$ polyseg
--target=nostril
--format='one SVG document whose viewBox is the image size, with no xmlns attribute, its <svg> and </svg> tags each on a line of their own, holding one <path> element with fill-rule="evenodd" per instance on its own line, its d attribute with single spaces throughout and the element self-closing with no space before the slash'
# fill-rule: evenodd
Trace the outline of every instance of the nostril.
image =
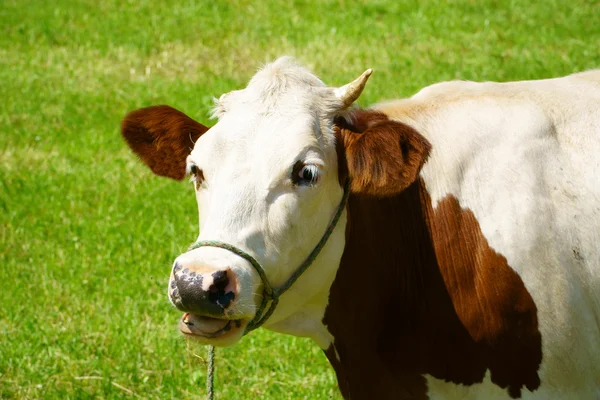
<svg viewBox="0 0 600 400">
<path fill-rule="evenodd" d="M 218 271 L 212 274 L 213 279 L 213 283 L 210 288 L 209 290 L 212 292 L 216 291 L 225 290 L 226 287 L 229 283 L 229 279 L 227 275 L 227 271 L 225 270 L 221 270 L 223 271 Z"/>
<path fill-rule="evenodd" d="M 232 291 L 226 291 L 228 285 L 230 281 L 228 275 L 230 270 L 228 269 L 226 270 L 218 271 L 212 274 L 213 279 L 213 283 L 209 289 L 209 301 L 219 306 L 224 309 L 228 307 L 234 299 L 235 295 Z"/>
</svg>

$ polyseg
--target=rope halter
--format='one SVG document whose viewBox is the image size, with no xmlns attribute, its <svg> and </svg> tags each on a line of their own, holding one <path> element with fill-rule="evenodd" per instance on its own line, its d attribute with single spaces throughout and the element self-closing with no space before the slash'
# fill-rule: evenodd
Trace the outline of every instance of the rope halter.
<svg viewBox="0 0 600 400">
<path fill-rule="evenodd" d="M 248 261 L 260 276 L 263 286 L 263 293 L 261 303 L 254 317 L 248 324 L 245 329 L 244 335 L 261 326 L 273 313 L 281 297 L 311 265 L 317 257 L 335 228 L 347 203 L 350 191 L 349 189 L 350 185 L 349 180 L 345 182 L 343 196 L 335 213 L 321 239 L 305 260 L 286 281 L 281 286 L 274 288 L 269 282 L 263 267 L 255 258 L 245 251 L 233 245 L 219 241 L 206 240 L 198 241 L 189 247 L 188 251 L 203 247 L 215 247 L 227 250 L 243 258 Z"/>
</svg>

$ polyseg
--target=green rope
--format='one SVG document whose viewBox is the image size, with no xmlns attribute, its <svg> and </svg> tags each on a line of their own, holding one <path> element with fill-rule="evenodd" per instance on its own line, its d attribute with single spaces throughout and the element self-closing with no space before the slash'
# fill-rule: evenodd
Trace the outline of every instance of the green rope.
<svg viewBox="0 0 600 400">
<path fill-rule="evenodd" d="M 347 179 L 344 189 L 344 193 L 336 211 L 321 239 L 309 255 L 284 284 L 274 289 L 270 284 L 267 278 L 264 270 L 260 263 L 252 256 L 248 253 L 230 244 L 224 242 L 208 240 L 203 241 L 199 241 L 190 246 L 188 251 L 196 249 L 200 247 L 215 247 L 227 250 L 243 258 L 249 262 L 260 276 L 263 284 L 263 294 L 261 303 L 254 317 L 248 324 L 245 329 L 244 335 L 261 326 L 273 313 L 279 301 L 280 296 L 284 294 L 308 268 L 314 261 L 317 257 L 335 228 L 345 208 L 350 192 L 350 183 Z M 208 400 L 213 400 L 214 364 L 215 353 L 214 346 L 209 346 L 209 356 L 207 380 L 207 384 Z M 269 309 L 265 308 L 270 301 Z"/>
<path fill-rule="evenodd" d="M 214 346 L 210 345 L 208 351 L 208 363 L 207 386 L 207 400 L 214 400 L 214 374 L 215 350 Z"/>
</svg>

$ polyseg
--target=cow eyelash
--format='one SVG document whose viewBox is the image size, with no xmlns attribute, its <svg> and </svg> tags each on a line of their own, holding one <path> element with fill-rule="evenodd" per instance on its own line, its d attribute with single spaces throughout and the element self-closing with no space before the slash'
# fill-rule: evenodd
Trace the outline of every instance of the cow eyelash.
<svg viewBox="0 0 600 400">
<path fill-rule="evenodd" d="M 320 175 L 320 170 L 318 166 L 314 164 L 306 164 L 298 160 L 295 164 L 292 170 L 291 180 L 294 185 L 305 186 L 311 186 L 317 183 L 319 179 Z"/>
<path fill-rule="evenodd" d="M 204 181 L 204 177 L 203 172 L 197 165 L 193 164 L 189 164 L 188 167 L 188 174 L 189 174 L 192 181 L 196 183 L 196 185 L 198 185 Z"/>
</svg>

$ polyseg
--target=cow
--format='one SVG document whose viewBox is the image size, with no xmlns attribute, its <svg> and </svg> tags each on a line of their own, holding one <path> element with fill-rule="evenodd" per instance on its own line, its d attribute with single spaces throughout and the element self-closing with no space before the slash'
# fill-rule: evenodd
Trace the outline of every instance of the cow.
<svg viewBox="0 0 600 400">
<path fill-rule="evenodd" d="M 336 373 L 341 394 L 348 399 L 600 399 L 600 69 L 554 79 L 500 83 L 456 81 L 433 84 L 407 99 L 384 102 L 365 109 L 354 106 L 371 74 L 371 69 L 344 87 L 330 87 L 293 59 L 284 56 L 258 70 L 245 89 L 228 92 L 215 101 L 213 116 L 218 120 L 210 129 L 167 105 L 134 110 L 122 120 L 122 134 L 133 151 L 158 175 L 180 180 L 190 175 L 197 197 L 200 231 L 197 245 L 175 259 L 169 281 L 169 299 L 184 314 L 178 325 L 183 335 L 206 345 L 229 346 L 258 326 L 281 333 L 311 338 L 322 348 Z"/>
</svg>

